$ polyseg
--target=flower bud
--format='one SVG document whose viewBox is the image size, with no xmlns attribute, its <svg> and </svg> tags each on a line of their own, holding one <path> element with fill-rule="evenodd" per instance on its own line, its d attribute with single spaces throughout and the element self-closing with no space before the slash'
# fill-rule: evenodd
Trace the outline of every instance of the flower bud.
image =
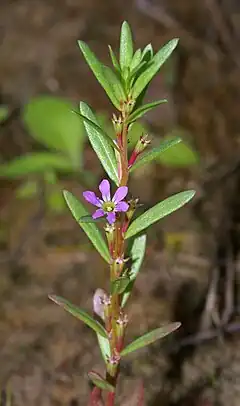
<svg viewBox="0 0 240 406">
<path fill-rule="evenodd" d="M 114 128 L 114 130 L 117 136 L 119 136 L 121 134 L 122 130 L 123 121 L 121 116 L 117 117 L 114 113 L 113 115 L 112 121 Z"/>
<path fill-rule="evenodd" d="M 103 289 L 98 288 L 95 292 L 93 298 L 93 309 L 95 314 L 97 314 L 103 321 L 105 318 L 105 313 L 106 301 L 109 299 L 106 293 Z"/>
<path fill-rule="evenodd" d="M 135 104 L 135 100 L 130 98 L 129 99 L 123 102 L 123 111 L 125 115 L 130 115 L 130 113 L 131 113 L 133 109 Z"/>
<path fill-rule="evenodd" d="M 128 316 L 126 314 L 120 313 L 119 317 L 116 321 L 117 331 L 117 336 L 118 338 L 122 338 L 124 334 L 125 329 L 128 323 Z"/>
<path fill-rule="evenodd" d="M 114 377 L 116 374 L 120 360 L 121 358 L 119 354 L 115 353 L 116 354 L 110 355 L 112 356 L 107 359 L 107 371 L 110 376 Z"/>
<path fill-rule="evenodd" d="M 137 158 L 146 148 L 150 143 L 151 142 L 148 138 L 148 134 L 144 135 L 142 135 L 138 141 L 133 151 L 128 163 L 128 168 L 132 168 L 131 167 L 135 162 Z"/>
<path fill-rule="evenodd" d="M 129 204 L 129 208 L 126 214 L 128 222 L 127 221 L 127 225 L 132 218 L 136 209 L 137 209 L 138 205 L 139 198 L 138 200 L 138 198 L 136 199 L 130 199 L 132 200 L 128 201 Z M 124 232 L 127 230 L 123 230 Z"/>
</svg>

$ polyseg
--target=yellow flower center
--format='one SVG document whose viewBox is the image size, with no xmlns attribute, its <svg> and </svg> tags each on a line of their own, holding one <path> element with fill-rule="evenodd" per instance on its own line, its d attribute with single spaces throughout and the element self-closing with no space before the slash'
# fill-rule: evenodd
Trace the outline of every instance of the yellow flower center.
<svg viewBox="0 0 240 406">
<path fill-rule="evenodd" d="M 102 209 L 106 212 L 110 212 L 114 211 L 115 207 L 115 204 L 112 202 L 104 202 L 102 206 Z"/>
</svg>

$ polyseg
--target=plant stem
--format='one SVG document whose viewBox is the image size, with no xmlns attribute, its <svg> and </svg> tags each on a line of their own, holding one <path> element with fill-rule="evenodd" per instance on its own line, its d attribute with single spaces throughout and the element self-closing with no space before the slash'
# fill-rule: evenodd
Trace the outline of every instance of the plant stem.
<svg viewBox="0 0 240 406">
<path fill-rule="evenodd" d="M 120 353 L 122 349 L 124 340 L 124 333 L 119 334 L 118 324 L 123 314 L 120 303 L 121 295 L 118 293 L 113 293 L 111 297 L 111 333 L 110 340 L 111 358 L 107 367 L 107 380 L 116 387 L 120 361 Z M 110 267 L 111 283 L 121 276 L 123 265 L 120 261 L 124 259 L 124 252 L 125 248 L 124 243 L 124 238 L 123 227 L 125 219 L 122 217 L 116 221 L 113 240 L 112 261 L 113 261 Z M 120 186 L 127 186 L 129 174 L 128 163 L 127 137 L 128 133 L 127 116 L 123 111 L 122 115 L 123 123 L 121 136 L 118 137 L 119 141 L 121 173 Z M 114 406 L 115 396 L 115 392 L 109 392 L 107 396 L 106 406 Z"/>
<path fill-rule="evenodd" d="M 114 406 L 115 394 L 115 392 L 109 392 L 107 396 L 107 402 L 106 406 Z"/>
</svg>

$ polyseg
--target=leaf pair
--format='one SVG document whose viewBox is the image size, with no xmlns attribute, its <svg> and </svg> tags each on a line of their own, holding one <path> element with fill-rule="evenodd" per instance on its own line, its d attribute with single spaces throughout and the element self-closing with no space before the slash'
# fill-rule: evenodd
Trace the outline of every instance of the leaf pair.
<svg viewBox="0 0 240 406">
<path fill-rule="evenodd" d="M 107 340 L 109 346 L 107 330 L 96 320 L 91 317 L 88 313 L 81 309 L 77 307 L 65 299 L 61 297 L 54 295 L 49 295 L 49 298 L 54 302 L 78 319 L 82 321 L 98 334 L 103 339 Z M 149 332 L 138 338 L 124 348 L 121 353 L 121 356 L 125 356 L 132 352 L 144 347 L 164 337 L 180 327 L 180 323 L 172 323 L 166 326 L 158 328 Z M 97 382 L 96 384 L 103 389 L 111 390 L 108 386 L 108 389 L 104 383 L 104 382 Z M 100 379 L 100 377 L 95 376 L 91 375 L 91 378 Z M 98 385 L 103 385 L 102 387 Z"/>
</svg>

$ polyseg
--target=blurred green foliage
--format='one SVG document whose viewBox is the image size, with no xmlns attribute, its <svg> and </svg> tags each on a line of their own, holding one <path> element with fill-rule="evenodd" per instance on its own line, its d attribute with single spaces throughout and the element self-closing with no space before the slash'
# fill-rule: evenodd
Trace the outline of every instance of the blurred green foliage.
<svg viewBox="0 0 240 406">
<path fill-rule="evenodd" d="M 55 211 L 59 211 L 63 210 L 65 206 L 61 191 L 61 187 L 58 176 L 59 173 L 78 174 L 82 171 L 83 165 L 83 151 L 86 140 L 86 136 L 82 121 L 77 115 L 73 113 L 74 105 L 70 102 L 64 99 L 50 96 L 38 96 L 30 100 L 24 107 L 22 113 L 22 120 L 30 136 L 45 148 L 43 150 L 31 152 L 16 158 L 9 162 L 0 165 L 0 176 L 8 178 L 23 178 L 24 181 L 17 191 L 17 197 L 22 198 L 30 198 L 38 194 L 40 189 L 39 182 L 44 183 L 47 206 Z M 0 110 L 0 118 L 4 119 L 8 113 L 7 109 L 3 107 Z"/>
<path fill-rule="evenodd" d="M 7 106 L 0 106 L 0 124 L 6 120 L 8 118 L 9 114 L 9 110 Z"/>
<path fill-rule="evenodd" d="M 198 153 L 193 147 L 189 145 L 188 139 L 190 139 L 190 135 L 183 129 L 175 128 L 168 134 L 162 140 L 170 140 L 179 137 L 183 140 L 179 143 L 173 146 L 164 152 L 164 154 L 159 155 L 157 161 L 163 165 L 168 167 L 177 168 L 190 167 L 199 164 L 200 158 Z"/>
</svg>

